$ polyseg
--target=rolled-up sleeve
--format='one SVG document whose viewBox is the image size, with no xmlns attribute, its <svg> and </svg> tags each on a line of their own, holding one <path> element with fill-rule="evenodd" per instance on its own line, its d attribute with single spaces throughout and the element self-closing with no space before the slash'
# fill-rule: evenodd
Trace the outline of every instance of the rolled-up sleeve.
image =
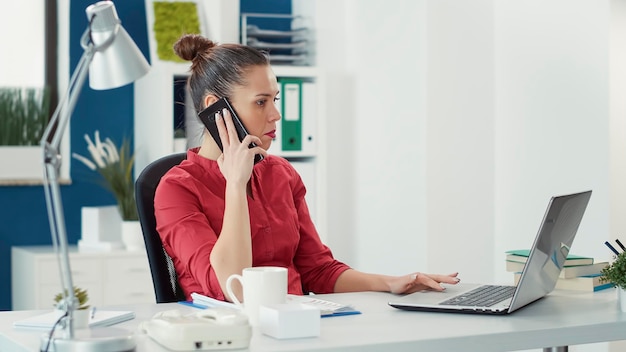
<svg viewBox="0 0 626 352">
<path fill-rule="evenodd" d="M 334 286 L 339 276 L 350 267 L 334 258 L 331 251 L 327 246 L 323 244 L 313 223 L 305 199 L 306 189 L 300 177 L 294 170 L 293 187 L 294 202 L 297 210 L 299 225 L 300 240 L 295 254 L 294 263 L 301 276 L 303 291 L 322 294 L 323 293 L 330 293 L 334 292 Z"/>
</svg>

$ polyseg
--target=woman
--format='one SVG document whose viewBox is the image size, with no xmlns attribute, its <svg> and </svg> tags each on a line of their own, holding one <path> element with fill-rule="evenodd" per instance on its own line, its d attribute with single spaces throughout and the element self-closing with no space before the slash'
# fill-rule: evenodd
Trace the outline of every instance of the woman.
<svg viewBox="0 0 626 352">
<path fill-rule="evenodd" d="M 183 35 L 173 47 L 178 56 L 193 63 L 188 84 L 196 110 L 200 111 L 223 97 L 227 97 L 250 134 L 242 142 L 238 140 L 230 114 L 225 110 L 215 116 L 223 149 L 223 153 L 205 129 L 202 145 L 187 152 L 187 160 L 171 170 L 162 178 L 155 196 L 155 212 L 158 230 L 166 250 L 173 260 L 180 284 L 188 298 L 193 291 L 218 299 L 231 300 L 224 294 L 227 277 L 251 266 L 279 266 L 288 268 L 288 291 L 293 294 L 362 291 L 384 291 L 396 293 L 409 293 L 424 289 L 444 290 L 440 283 L 454 284 L 459 281 L 456 273 L 448 275 L 432 275 L 415 273 L 399 277 L 362 273 L 334 259 L 330 250 L 321 242 L 312 222 L 304 199 L 305 187 L 299 175 L 287 160 L 266 153 L 275 135 L 276 123 L 281 117 L 274 103 L 278 100 L 279 92 L 277 81 L 266 56 L 253 48 L 237 44 L 218 44 L 198 35 Z M 266 157 L 260 163 L 253 164 L 255 153 Z M 241 287 L 235 287 L 235 293 L 241 300 Z M 249 143 L 256 143 L 256 147 L 248 149 Z"/>
</svg>

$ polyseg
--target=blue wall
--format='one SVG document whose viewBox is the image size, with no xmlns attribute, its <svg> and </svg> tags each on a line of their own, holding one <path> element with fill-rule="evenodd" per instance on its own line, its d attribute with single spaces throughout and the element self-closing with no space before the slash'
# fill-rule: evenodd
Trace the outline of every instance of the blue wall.
<svg viewBox="0 0 626 352">
<path fill-rule="evenodd" d="M 0 188 L 0 282 L 5 282 L 0 287 L 0 310 L 11 310 L 11 279 L 10 250 L 11 246 L 34 245 L 51 245 L 50 231 L 42 186 L 12 186 Z M 77 103 L 71 122 L 71 131 L 69 135 L 72 152 L 87 155 L 86 146 L 83 135 L 87 133 L 92 136 L 94 131 L 98 128 L 102 137 L 110 137 L 118 146 L 124 138 L 133 136 L 133 100 L 134 94 L 132 85 L 105 91 L 94 91 L 86 84 Z M 98 176 L 79 162 L 71 159 L 71 171 L 72 185 L 61 186 L 69 244 L 76 244 L 80 236 L 81 227 L 80 218 L 81 206 L 115 205 L 113 197 L 94 182 Z M 124 27 L 148 59 L 149 57 L 145 4 L 143 0 L 115 1 L 116 9 Z M 73 71 L 83 51 L 80 45 L 80 38 L 88 24 L 85 12 L 86 7 L 96 2 L 95 0 L 70 0 L 70 70 Z M 241 12 L 291 13 L 291 0 L 240 0 Z"/>
</svg>

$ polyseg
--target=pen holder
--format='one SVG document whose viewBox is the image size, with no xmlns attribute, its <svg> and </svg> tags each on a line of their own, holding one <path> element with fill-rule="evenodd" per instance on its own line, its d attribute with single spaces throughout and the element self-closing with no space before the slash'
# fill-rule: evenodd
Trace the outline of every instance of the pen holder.
<svg viewBox="0 0 626 352">
<path fill-rule="evenodd" d="M 88 309 L 78 309 L 74 311 L 73 315 L 74 323 L 74 329 L 83 329 L 87 328 L 89 323 L 91 311 Z M 55 321 L 61 317 L 65 314 L 64 310 L 55 309 L 56 316 Z"/>
</svg>

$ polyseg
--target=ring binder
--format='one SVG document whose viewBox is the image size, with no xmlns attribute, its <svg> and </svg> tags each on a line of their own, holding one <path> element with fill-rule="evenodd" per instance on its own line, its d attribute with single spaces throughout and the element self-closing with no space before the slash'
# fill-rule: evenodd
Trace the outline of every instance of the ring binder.
<svg viewBox="0 0 626 352">
<path fill-rule="evenodd" d="M 301 103 L 302 97 L 302 80 L 294 78 L 285 78 L 280 80 L 282 87 L 282 108 L 283 114 L 281 126 L 282 132 L 282 151 L 302 151 L 302 107 Z"/>
</svg>

